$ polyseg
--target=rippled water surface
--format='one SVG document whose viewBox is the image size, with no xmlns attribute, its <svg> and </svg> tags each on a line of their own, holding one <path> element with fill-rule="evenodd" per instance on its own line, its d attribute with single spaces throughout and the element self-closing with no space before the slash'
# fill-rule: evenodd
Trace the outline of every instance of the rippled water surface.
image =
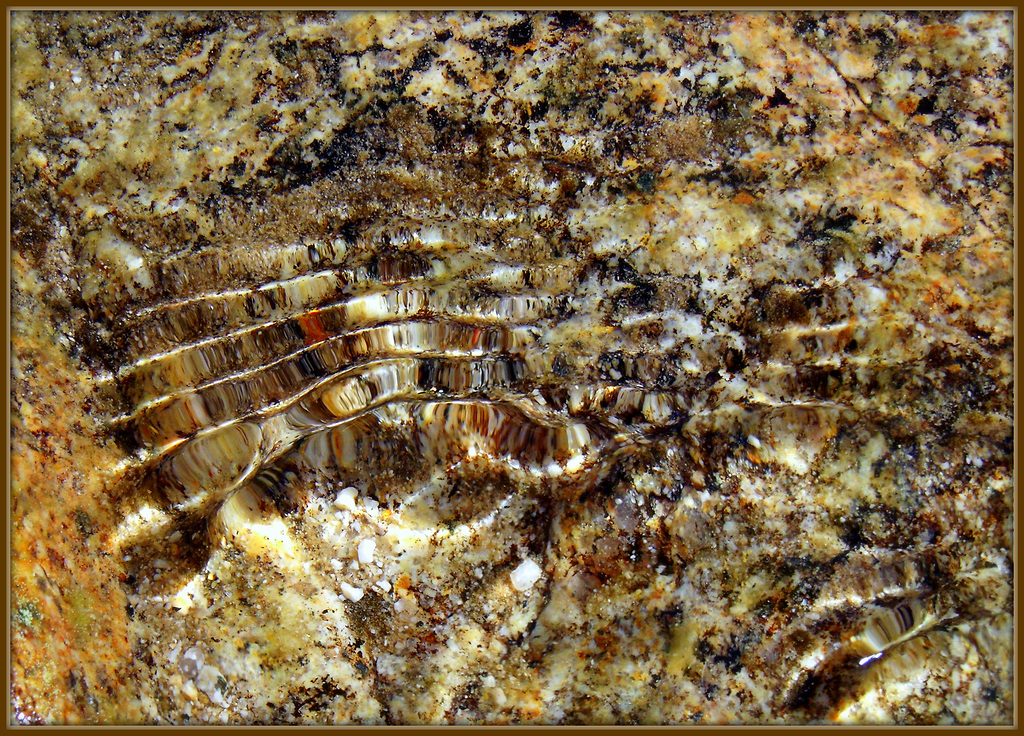
<svg viewBox="0 0 1024 736">
<path fill-rule="evenodd" d="M 13 211 L 15 708 L 21 721 L 469 723 L 1008 722 L 1012 708 L 1012 307 L 1010 15 L 997 13 L 800 13 L 132 14 L 14 13 L 12 65 Z M 70 673 L 47 670 L 45 651 L 75 651 Z M 87 653 L 90 635 L 114 642 L 105 654 Z M 51 455 L 38 426 L 63 448 Z M 113 716 L 106 702 L 131 703 Z"/>
</svg>

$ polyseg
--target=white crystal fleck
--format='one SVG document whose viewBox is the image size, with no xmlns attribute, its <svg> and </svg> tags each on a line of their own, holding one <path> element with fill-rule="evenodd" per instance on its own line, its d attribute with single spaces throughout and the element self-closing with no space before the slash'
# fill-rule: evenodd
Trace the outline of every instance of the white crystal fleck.
<svg viewBox="0 0 1024 736">
<path fill-rule="evenodd" d="M 536 581 L 541 577 L 542 570 L 536 563 L 529 559 L 527 559 L 518 566 L 511 574 L 511 580 L 512 584 L 517 590 L 525 592 L 531 589 Z"/>
</svg>

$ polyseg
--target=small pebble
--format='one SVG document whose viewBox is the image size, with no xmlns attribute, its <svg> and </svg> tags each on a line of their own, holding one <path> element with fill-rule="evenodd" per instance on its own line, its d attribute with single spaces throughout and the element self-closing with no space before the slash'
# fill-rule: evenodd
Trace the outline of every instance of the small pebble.
<svg viewBox="0 0 1024 736">
<path fill-rule="evenodd" d="M 362 589 L 353 586 L 347 583 L 343 582 L 340 585 L 343 595 L 349 600 L 353 602 L 357 602 L 363 597 L 364 593 Z"/>
<path fill-rule="evenodd" d="M 356 508 L 356 499 L 359 491 L 354 487 L 349 486 L 343 489 L 339 492 L 334 502 L 335 507 L 339 509 L 346 509 L 354 511 Z"/>
<path fill-rule="evenodd" d="M 511 580 L 512 584 L 517 590 L 525 592 L 531 589 L 536 581 L 541 577 L 542 570 L 536 563 L 531 560 L 527 559 L 516 568 L 511 574 Z"/>
<path fill-rule="evenodd" d="M 204 663 L 204 656 L 201 650 L 197 646 L 193 646 L 182 654 L 179 664 L 179 668 L 184 678 L 190 680 L 195 678 L 198 674 Z"/>
<path fill-rule="evenodd" d="M 359 542 L 357 549 L 357 558 L 360 564 L 365 564 L 372 562 L 374 556 L 376 543 L 374 539 L 364 539 Z"/>
</svg>

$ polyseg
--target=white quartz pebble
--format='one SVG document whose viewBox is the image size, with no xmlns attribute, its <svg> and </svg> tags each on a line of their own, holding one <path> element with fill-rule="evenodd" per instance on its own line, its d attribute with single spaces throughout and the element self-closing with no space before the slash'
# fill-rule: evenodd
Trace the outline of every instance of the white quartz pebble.
<svg viewBox="0 0 1024 736">
<path fill-rule="evenodd" d="M 542 574 L 541 568 L 536 563 L 529 559 L 527 559 L 518 566 L 511 574 L 511 581 L 513 586 L 520 591 L 529 591 Z"/>
<path fill-rule="evenodd" d="M 365 564 L 372 562 L 374 556 L 376 543 L 374 539 L 364 539 L 359 542 L 357 549 L 357 558 L 360 564 Z"/>
<path fill-rule="evenodd" d="M 334 502 L 335 507 L 339 509 L 348 509 L 354 511 L 356 508 L 356 500 L 358 493 L 357 489 L 351 486 L 343 489 L 339 492 Z"/>
<path fill-rule="evenodd" d="M 349 600 L 353 602 L 359 601 L 364 595 L 363 590 L 344 582 L 343 581 L 340 585 L 343 595 Z"/>
</svg>

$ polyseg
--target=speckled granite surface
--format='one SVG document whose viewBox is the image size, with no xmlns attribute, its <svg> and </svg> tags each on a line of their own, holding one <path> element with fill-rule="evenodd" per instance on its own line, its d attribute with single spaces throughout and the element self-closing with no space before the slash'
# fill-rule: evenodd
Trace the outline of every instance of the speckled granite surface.
<svg viewBox="0 0 1024 736">
<path fill-rule="evenodd" d="M 1013 719 L 1013 482 L 1012 17 L 1010 13 L 101 14 L 14 12 L 12 19 L 12 702 L 15 722 L 276 723 L 1008 723 Z"/>
</svg>

